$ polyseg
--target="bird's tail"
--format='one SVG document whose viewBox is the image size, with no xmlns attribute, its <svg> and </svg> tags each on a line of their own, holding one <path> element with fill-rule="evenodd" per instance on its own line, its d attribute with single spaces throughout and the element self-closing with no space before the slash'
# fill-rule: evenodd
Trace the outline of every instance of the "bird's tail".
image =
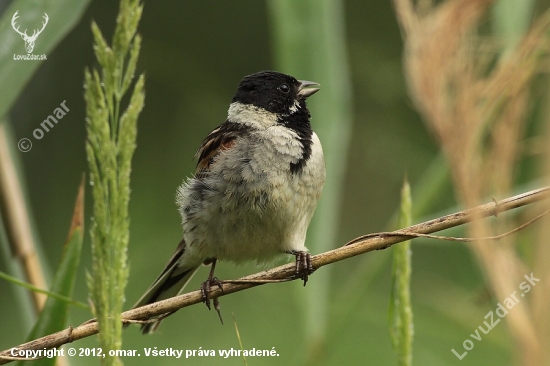
<svg viewBox="0 0 550 366">
<path fill-rule="evenodd" d="M 182 239 L 177 248 L 176 251 L 164 269 L 142 297 L 137 302 L 132 308 L 133 309 L 178 295 L 183 290 L 185 286 L 192 277 L 200 265 L 186 265 L 182 259 L 186 249 L 185 241 Z M 154 332 L 158 327 L 161 320 L 141 325 L 142 334 L 149 334 Z"/>
</svg>

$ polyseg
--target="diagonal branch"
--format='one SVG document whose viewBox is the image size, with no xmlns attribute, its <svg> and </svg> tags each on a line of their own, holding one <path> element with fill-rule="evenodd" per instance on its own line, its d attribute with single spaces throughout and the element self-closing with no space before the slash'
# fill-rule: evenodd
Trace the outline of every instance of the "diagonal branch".
<svg viewBox="0 0 550 366">
<path fill-rule="evenodd" d="M 371 234 L 358 238 L 339 248 L 313 256 L 312 263 L 314 269 L 368 252 L 387 248 L 394 244 L 407 240 L 419 234 L 427 234 L 458 226 L 470 222 L 475 218 L 495 216 L 500 213 L 550 198 L 550 186 L 548 186 L 505 199 L 484 204 L 471 209 L 458 212 L 392 232 Z M 223 291 L 215 286 L 211 291 L 211 298 L 224 296 L 269 282 L 294 278 L 295 272 L 295 264 L 291 263 L 261 272 L 233 281 L 223 282 Z M 201 292 L 198 290 L 122 313 L 122 318 L 128 322 L 135 320 L 144 320 L 174 312 L 182 308 L 202 302 Z M 15 347 L 19 350 L 38 350 L 54 348 L 98 333 L 98 326 L 95 320 L 90 320 L 77 327 L 72 327 Z M 0 365 L 8 363 L 14 359 L 10 349 L 0 352 Z"/>
</svg>

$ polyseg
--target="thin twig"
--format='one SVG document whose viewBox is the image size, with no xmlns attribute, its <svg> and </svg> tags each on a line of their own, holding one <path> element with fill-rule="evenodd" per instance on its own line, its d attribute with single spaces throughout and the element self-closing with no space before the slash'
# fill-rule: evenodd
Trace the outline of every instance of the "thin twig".
<svg viewBox="0 0 550 366">
<path fill-rule="evenodd" d="M 419 238 L 419 237 L 439 240 L 463 242 L 469 242 L 493 240 L 498 240 L 511 235 L 527 227 L 540 219 L 550 212 L 550 210 L 547 210 L 525 223 L 505 233 L 493 236 L 479 237 L 474 238 L 472 237 L 453 237 L 411 232 L 404 232 L 403 230 L 399 230 L 390 232 L 382 232 L 364 235 L 349 242 L 344 245 L 348 245 L 359 242 L 371 237 L 405 236 L 411 238 Z M 498 211 L 495 211 L 494 216 L 498 217 Z"/>
<path fill-rule="evenodd" d="M 491 216 L 539 201 L 550 198 L 550 186 L 511 197 L 497 202 L 492 202 L 478 206 L 472 209 L 462 211 L 405 228 L 398 231 L 399 235 L 365 236 L 350 244 L 312 257 L 312 264 L 314 269 L 374 250 L 384 249 L 418 234 L 427 234 L 461 225 L 470 222 L 474 219 Z M 124 312 L 121 316 L 125 322 L 132 322 L 136 320 L 145 320 L 165 314 L 174 312 L 182 308 L 202 302 L 201 290 L 197 290 L 178 296 Z M 295 264 L 291 263 L 244 277 L 237 283 L 222 282 L 222 288 L 214 287 L 211 291 L 211 298 L 224 296 L 253 287 L 259 286 L 266 280 L 277 280 L 295 278 Z M 96 321 L 88 321 L 78 327 L 66 329 L 56 333 L 16 346 L 20 350 L 57 348 L 64 344 L 99 333 Z M 7 358 L 11 357 L 11 348 L 0 353 L 0 365 L 12 362 Z M 263 281 L 257 284 L 258 280 Z"/>
</svg>

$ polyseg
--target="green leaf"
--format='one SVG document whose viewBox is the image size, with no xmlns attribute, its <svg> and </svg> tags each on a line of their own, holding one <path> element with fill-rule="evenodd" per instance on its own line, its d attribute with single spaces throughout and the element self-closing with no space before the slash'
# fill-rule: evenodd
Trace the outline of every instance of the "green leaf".
<svg viewBox="0 0 550 366">
<path fill-rule="evenodd" d="M 73 292 L 78 266 L 80 261 L 83 238 L 84 186 L 84 176 L 79 188 L 68 238 L 65 244 L 61 260 L 56 272 L 50 291 L 66 297 L 71 297 Z M 65 328 L 68 318 L 69 303 L 55 298 L 49 297 L 35 325 L 27 338 L 28 341 L 56 332 Z M 55 358 L 44 358 L 33 362 L 33 365 L 55 365 Z"/>
<path fill-rule="evenodd" d="M 27 54 L 24 42 L 20 35 L 12 29 L 11 20 L 17 10 L 19 17 L 16 22 L 21 31 L 28 29 L 27 34 L 32 35 L 32 30 L 42 26 L 44 13 L 48 14 L 49 20 L 43 31 L 37 38 L 33 54 L 38 55 L 48 55 L 55 47 L 71 30 L 79 20 L 87 7 L 90 0 L 14 0 L 0 18 L 0 37 L 2 44 L 0 52 L 0 84 L 4 90 L 10 93 L 4 93 L 0 99 L 0 117 L 5 115 L 40 65 L 46 61 L 36 61 L 14 60 L 14 55 Z"/>
</svg>

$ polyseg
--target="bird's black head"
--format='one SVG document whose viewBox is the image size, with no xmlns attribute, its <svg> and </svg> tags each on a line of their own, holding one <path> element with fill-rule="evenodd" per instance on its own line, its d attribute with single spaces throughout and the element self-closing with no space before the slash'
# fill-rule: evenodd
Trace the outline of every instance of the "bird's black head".
<svg viewBox="0 0 550 366">
<path fill-rule="evenodd" d="M 319 84 L 307 81 L 300 81 L 291 76 L 273 71 L 261 71 L 244 77 L 240 83 L 232 101 L 244 104 L 250 104 L 264 109 L 270 112 L 285 115 L 290 115 L 303 110 L 303 112 L 308 113 L 306 107 L 305 100 L 310 96 L 319 90 Z"/>
</svg>

